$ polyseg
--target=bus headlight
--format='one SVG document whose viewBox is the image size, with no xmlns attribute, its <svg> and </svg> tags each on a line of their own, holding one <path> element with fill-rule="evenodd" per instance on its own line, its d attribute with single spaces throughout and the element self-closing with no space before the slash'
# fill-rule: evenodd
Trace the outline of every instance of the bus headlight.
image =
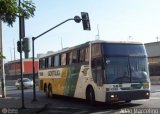
<svg viewBox="0 0 160 114">
<path fill-rule="evenodd" d="M 147 91 L 146 96 L 149 96 L 149 92 L 148 93 Z"/>
<path fill-rule="evenodd" d="M 118 101 L 118 96 L 116 95 L 110 95 L 111 100 L 114 101 Z"/>
<path fill-rule="evenodd" d="M 112 98 L 114 98 L 114 95 L 109 96 Z"/>
</svg>

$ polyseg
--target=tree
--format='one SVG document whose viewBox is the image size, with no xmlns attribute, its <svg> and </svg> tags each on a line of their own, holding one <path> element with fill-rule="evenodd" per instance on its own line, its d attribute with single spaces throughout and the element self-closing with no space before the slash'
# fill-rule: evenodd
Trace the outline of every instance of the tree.
<svg viewBox="0 0 160 114">
<path fill-rule="evenodd" d="M 0 51 L 0 60 L 4 59 L 5 57 L 5 55 L 4 57 Z"/>
<path fill-rule="evenodd" d="M 20 3 L 20 7 L 19 4 L 19 0 L 0 0 L 0 21 L 1 21 L 8 24 L 8 26 L 11 26 L 12 27 L 14 22 L 16 21 L 16 17 L 21 17 L 19 16 L 26 18 L 24 19 L 29 19 L 29 18 L 34 16 L 35 8 L 35 6 L 33 2 L 31 1 L 33 0 L 22 0 L 24 1 Z M 0 59 L 1 61 L 4 57 L 5 58 L 0 51 Z M 1 33 L 3 31 L 1 30 L 0 30 Z"/>
<path fill-rule="evenodd" d="M 9 26 L 13 26 L 13 24 L 16 20 L 17 19 L 15 18 L 20 16 L 26 18 L 24 19 L 29 19 L 29 18 L 34 16 L 35 8 L 35 6 L 33 2 L 31 1 L 33 0 L 24 0 L 22 1 L 20 7 L 18 1 L 19 0 L 0 0 L 0 18 L 3 22 L 8 24 Z"/>
</svg>

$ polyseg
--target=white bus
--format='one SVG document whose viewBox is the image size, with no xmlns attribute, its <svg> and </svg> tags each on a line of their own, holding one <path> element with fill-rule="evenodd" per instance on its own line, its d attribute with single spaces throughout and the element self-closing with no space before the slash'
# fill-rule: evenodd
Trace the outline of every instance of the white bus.
<svg viewBox="0 0 160 114">
<path fill-rule="evenodd" d="M 48 54 L 44 56 L 39 59 L 39 89 L 47 94 L 48 98 L 49 97 L 55 94 L 55 95 L 59 95 L 85 99 L 91 103 L 95 103 L 95 101 L 104 102 L 117 102 L 122 101 L 129 102 L 132 100 L 149 99 L 150 95 L 150 83 L 148 65 L 147 56 L 146 51 L 144 45 L 140 43 L 126 42 L 109 42 L 98 40 L 95 41 L 92 41 L 73 47 L 65 49 L 55 53 Z"/>
</svg>

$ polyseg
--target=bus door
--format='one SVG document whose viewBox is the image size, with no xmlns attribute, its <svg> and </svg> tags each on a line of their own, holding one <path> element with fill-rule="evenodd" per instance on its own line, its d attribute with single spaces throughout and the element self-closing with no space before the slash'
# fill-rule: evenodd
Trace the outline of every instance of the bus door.
<svg viewBox="0 0 160 114">
<path fill-rule="evenodd" d="M 94 81 L 97 85 L 98 86 L 102 86 L 104 81 L 103 82 L 104 78 L 104 69 L 103 60 L 100 56 L 99 58 L 96 58 L 92 59 L 91 64 L 92 72 L 92 76 Z"/>
</svg>

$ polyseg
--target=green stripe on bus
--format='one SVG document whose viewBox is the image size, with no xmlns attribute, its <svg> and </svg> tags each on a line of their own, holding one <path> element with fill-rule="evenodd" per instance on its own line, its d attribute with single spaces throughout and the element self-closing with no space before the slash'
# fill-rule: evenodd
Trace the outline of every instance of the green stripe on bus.
<svg viewBox="0 0 160 114">
<path fill-rule="evenodd" d="M 76 66 L 72 66 L 67 70 L 69 70 L 68 73 L 68 75 L 66 79 L 65 84 L 64 94 L 65 96 L 69 96 L 73 97 L 75 92 L 76 87 L 79 74 L 80 70 L 80 66 L 76 67 L 78 66 L 74 67 Z"/>
</svg>

